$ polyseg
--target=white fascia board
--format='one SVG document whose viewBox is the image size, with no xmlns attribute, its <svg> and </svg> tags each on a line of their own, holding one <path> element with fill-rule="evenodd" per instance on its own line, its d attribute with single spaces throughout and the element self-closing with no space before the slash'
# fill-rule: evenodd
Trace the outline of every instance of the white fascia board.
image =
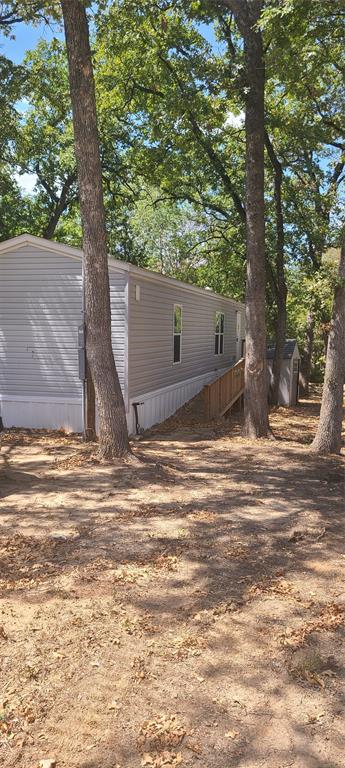
<svg viewBox="0 0 345 768">
<path fill-rule="evenodd" d="M 82 250 L 50 240 L 27 234 L 23 234 L 0 243 L 0 254 L 12 251 L 22 247 L 28 247 L 32 246 L 41 250 L 47 250 L 69 256 L 79 260 L 82 258 Z"/>
<path fill-rule="evenodd" d="M 34 247 L 41 250 L 49 250 L 53 252 L 68 256 L 77 260 L 82 260 L 83 252 L 81 249 L 51 240 L 34 236 L 26 233 L 7 240 L 0 243 L 0 254 L 10 252 L 19 248 L 28 247 Z M 117 270 L 128 271 L 130 265 L 126 262 L 123 262 L 109 258 L 108 261 L 109 268 Z"/>
</svg>

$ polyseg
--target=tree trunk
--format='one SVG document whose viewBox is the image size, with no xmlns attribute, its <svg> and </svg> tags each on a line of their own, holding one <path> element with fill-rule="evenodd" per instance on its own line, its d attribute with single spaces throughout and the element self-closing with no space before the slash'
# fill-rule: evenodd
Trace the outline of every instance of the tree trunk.
<svg viewBox="0 0 345 768">
<path fill-rule="evenodd" d="M 265 70 L 262 34 L 257 25 L 263 6 L 263 0 L 222 0 L 224 5 L 233 13 L 244 42 L 246 77 L 245 102 L 246 162 L 246 207 L 247 261 L 246 300 L 245 301 L 246 325 L 245 388 L 244 393 L 244 434 L 252 438 L 271 436 L 268 418 L 268 388 L 265 303 L 266 283 L 265 240 L 264 171 L 264 143 L 265 139 L 264 114 Z"/>
<path fill-rule="evenodd" d="M 49 240 L 53 238 L 53 237 L 61 215 L 56 208 L 50 217 L 48 222 L 42 233 L 42 237 Z"/>
<path fill-rule="evenodd" d="M 309 397 L 309 386 L 313 351 L 314 333 L 314 328 L 315 322 L 313 313 L 310 309 L 307 316 L 306 344 L 301 353 L 301 359 L 299 383 L 300 387 L 300 394 L 304 397 Z"/>
<path fill-rule="evenodd" d="M 62 215 L 68 206 L 69 205 L 61 205 L 57 204 L 54 208 L 53 212 L 52 212 L 47 224 L 42 233 L 42 237 L 46 239 L 52 239 L 55 233 L 55 231 Z"/>
<path fill-rule="evenodd" d="M 312 187 L 316 193 L 315 206 L 315 212 L 320 221 L 321 233 L 319 228 L 317 241 L 314 241 L 312 231 L 306 231 L 308 243 L 308 248 L 310 259 L 314 269 L 319 270 L 326 243 L 326 233 L 328 229 L 330 221 L 332 200 L 334 201 L 340 177 L 343 171 L 345 164 L 345 159 L 341 158 L 335 165 L 328 188 L 324 193 L 322 206 L 320 203 L 322 194 L 319 183 L 316 178 L 314 170 L 307 153 L 305 156 L 307 169 Z M 304 350 L 302 350 L 299 382 L 301 396 L 309 397 L 309 386 L 312 362 L 315 320 L 313 316 L 313 309 L 308 314 L 307 320 L 306 345 Z"/>
<path fill-rule="evenodd" d="M 322 322 L 322 317 L 321 319 L 321 333 L 324 347 L 325 357 L 327 356 L 328 342 L 328 341 L 330 326 L 329 322 L 326 321 Z"/>
<path fill-rule="evenodd" d="M 280 383 L 282 366 L 284 357 L 284 352 L 286 337 L 287 317 L 286 298 L 279 298 L 277 302 L 277 316 L 275 326 L 275 348 L 272 369 L 272 374 L 271 391 L 270 396 L 272 405 L 277 405 L 279 400 L 279 387 Z"/>
<path fill-rule="evenodd" d="M 100 455 L 108 460 L 126 455 L 129 451 L 129 444 L 124 403 L 113 355 L 111 335 L 111 315 L 105 216 L 103 198 L 95 93 L 87 18 L 84 3 L 80 0 L 61 0 L 65 31 L 69 70 L 69 76 L 73 117 L 75 149 L 77 165 L 80 206 L 83 233 L 86 337 L 87 358 L 95 388 L 99 412 Z"/>
<path fill-rule="evenodd" d="M 264 57 L 261 31 L 255 26 L 260 16 L 263 2 L 235 3 L 242 8 L 235 12 L 235 17 L 244 39 L 244 46 L 246 69 L 246 93 L 245 116 L 246 144 L 246 216 L 247 250 L 246 313 L 246 345 L 244 407 L 244 433 L 251 438 L 265 437 L 269 435 L 268 408 L 268 393 L 265 302 L 266 278 L 265 249 L 264 188 L 264 94 L 265 78 Z"/>
<path fill-rule="evenodd" d="M 61 192 L 60 197 L 57 197 L 49 185 L 45 183 L 41 176 L 39 177 L 41 183 L 51 197 L 54 204 L 48 221 L 43 231 L 42 236 L 47 239 L 51 239 L 54 235 L 57 226 L 63 213 L 66 211 L 73 200 L 73 195 L 71 195 L 71 188 L 75 182 L 76 178 L 75 173 L 69 175 L 63 185 Z"/>
<path fill-rule="evenodd" d="M 328 341 L 325 373 L 320 418 L 316 435 L 311 446 L 312 450 L 319 453 L 327 454 L 332 453 L 339 454 L 341 450 L 342 438 L 343 396 L 345 373 L 345 233 L 344 231 L 339 268 L 339 280 L 334 290 L 334 294 L 332 318 Z"/>
<path fill-rule="evenodd" d="M 272 143 L 266 130 L 265 135 L 265 143 L 274 174 L 274 191 L 276 218 L 276 256 L 275 260 L 276 272 L 274 283 L 274 290 L 276 299 L 277 313 L 275 328 L 275 351 L 273 361 L 271 391 L 270 395 L 272 404 L 278 404 L 279 394 L 279 388 L 286 336 L 287 318 L 287 309 L 286 305 L 287 297 L 287 287 L 285 277 L 285 269 L 284 246 L 285 242 L 284 231 L 284 224 L 282 202 L 282 194 L 283 172 L 282 166 L 276 154 Z"/>
</svg>

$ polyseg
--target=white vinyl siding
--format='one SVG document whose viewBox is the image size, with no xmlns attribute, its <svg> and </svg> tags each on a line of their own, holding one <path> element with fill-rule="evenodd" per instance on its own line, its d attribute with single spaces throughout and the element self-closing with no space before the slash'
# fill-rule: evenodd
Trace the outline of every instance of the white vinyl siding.
<svg viewBox="0 0 345 768">
<path fill-rule="evenodd" d="M 79 379 L 78 362 L 78 327 L 82 322 L 82 252 L 53 242 L 23 236 L 0 245 L 0 404 L 7 426 L 17 426 L 82 429 L 82 383 Z M 113 349 L 129 420 L 132 416 L 131 401 L 149 396 L 150 405 L 141 406 L 144 423 L 148 425 L 170 414 L 215 375 L 233 364 L 236 358 L 236 311 L 241 310 L 242 330 L 244 334 L 243 305 L 209 292 L 109 259 L 109 270 Z M 174 365 L 174 305 L 182 306 L 182 324 L 181 361 Z M 224 313 L 224 354 L 215 356 L 215 312 Z"/>
<path fill-rule="evenodd" d="M 122 390 L 126 400 L 127 390 L 126 383 L 127 375 L 127 337 L 128 329 L 127 306 L 127 294 L 128 272 L 119 270 L 109 269 L 110 294 L 112 321 L 112 343 L 116 366 Z"/>
<path fill-rule="evenodd" d="M 79 379 L 78 358 L 78 327 L 82 322 L 82 264 L 80 259 L 32 246 L 27 246 L 0 255 L 0 395 L 51 398 L 82 398 L 82 383 Z M 111 299 L 113 348 L 120 381 L 123 388 L 127 372 L 126 356 L 127 342 L 127 320 L 126 287 L 128 275 L 126 271 L 110 269 L 110 295 Z"/>
<path fill-rule="evenodd" d="M 81 397 L 81 384 L 78 377 L 77 338 L 78 326 L 82 321 L 81 262 L 56 253 L 27 246 L 0 255 L 0 394 L 76 398 Z"/>
<path fill-rule="evenodd" d="M 129 295 L 130 336 L 129 341 L 129 392 L 131 398 L 222 368 L 234 364 L 236 356 L 236 311 L 241 305 L 208 292 L 191 290 L 183 284 L 164 282 L 164 279 L 148 278 L 130 274 Z M 174 303 L 183 306 L 183 335 L 181 364 L 173 364 L 173 352 L 172 315 Z M 215 356 L 215 311 L 221 311 L 225 316 L 224 355 Z M 140 301 L 135 301 L 135 290 L 140 283 Z"/>
</svg>

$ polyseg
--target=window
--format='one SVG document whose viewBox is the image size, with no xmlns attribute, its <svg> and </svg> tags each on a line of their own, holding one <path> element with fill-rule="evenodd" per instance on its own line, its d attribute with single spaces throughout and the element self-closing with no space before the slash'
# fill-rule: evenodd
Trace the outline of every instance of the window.
<svg viewBox="0 0 345 768">
<path fill-rule="evenodd" d="M 223 354 L 224 350 L 224 313 L 220 312 L 216 312 L 215 319 L 215 355 L 219 355 Z"/>
<path fill-rule="evenodd" d="M 173 322 L 174 326 L 173 331 L 173 363 L 180 363 L 181 361 L 182 327 L 182 309 L 181 305 L 174 304 L 174 311 Z"/>
</svg>

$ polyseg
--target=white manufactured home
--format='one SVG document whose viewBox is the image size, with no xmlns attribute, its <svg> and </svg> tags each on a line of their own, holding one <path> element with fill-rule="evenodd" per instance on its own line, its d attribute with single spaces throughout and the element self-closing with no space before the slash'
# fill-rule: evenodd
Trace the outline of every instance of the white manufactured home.
<svg viewBox="0 0 345 768">
<path fill-rule="evenodd" d="M 0 244 L 0 411 L 5 427 L 66 429 L 78 432 L 83 431 L 84 399 L 84 383 L 80 376 L 78 345 L 79 329 L 83 320 L 82 251 L 65 245 L 27 235 L 22 235 Z M 244 308 L 242 304 L 209 291 L 114 259 L 109 259 L 113 348 L 125 402 L 129 431 L 135 432 L 135 417 L 133 403 L 138 403 L 139 426 L 146 428 L 165 419 L 209 382 L 236 362 L 241 356 L 244 333 Z"/>
</svg>

